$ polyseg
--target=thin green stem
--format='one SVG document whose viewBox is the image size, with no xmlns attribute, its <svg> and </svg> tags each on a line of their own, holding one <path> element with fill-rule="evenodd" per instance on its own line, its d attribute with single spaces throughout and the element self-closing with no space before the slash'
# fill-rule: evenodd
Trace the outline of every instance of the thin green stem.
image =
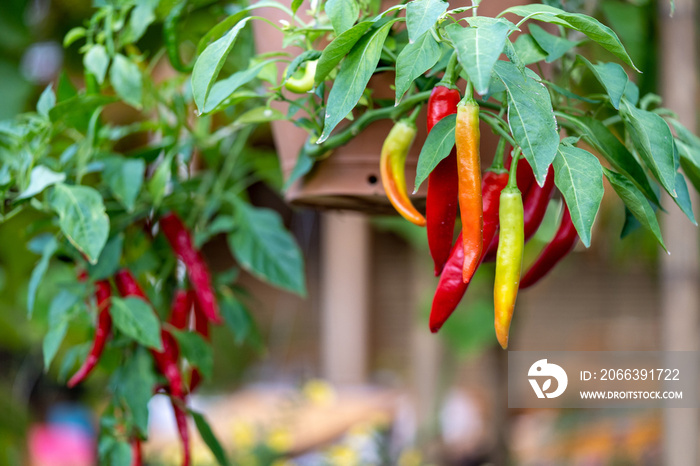
<svg viewBox="0 0 700 466">
<path fill-rule="evenodd" d="M 416 124 L 416 121 L 421 109 L 422 109 L 422 103 L 421 105 L 417 105 L 413 110 L 409 117 L 406 120 L 414 125 Z"/>
<path fill-rule="evenodd" d="M 505 147 L 506 139 L 502 137 L 499 140 L 494 158 L 489 170 L 496 172 L 500 172 L 504 171 L 504 167 Z"/>
<path fill-rule="evenodd" d="M 508 183 L 507 188 L 512 189 L 518 189 L 517 184 L 517 168 L 518 162 L 521 156 L 521 150 L 518 146 L 514 153 L 513 158 L 511 164 Z"/>
<path fill-rule="evenodd" d="M 457 70 L 458 60 L 457 54 L 456 49 L 450 58 L 443 77 L 437 85 L 450 88 L 455 88 L 455 83 L 458 76 Z"/>
</svg>

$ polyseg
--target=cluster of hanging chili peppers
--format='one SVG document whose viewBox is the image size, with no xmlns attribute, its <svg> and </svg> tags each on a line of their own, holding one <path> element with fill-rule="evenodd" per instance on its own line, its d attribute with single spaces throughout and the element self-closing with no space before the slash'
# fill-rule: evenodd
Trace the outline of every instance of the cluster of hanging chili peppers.
<svg viewBox="0 0 700 466">
<path fill-rule="evenodd" d="M 191 233 L 176 214 L 170 212 L 159 219 L 160 228 L 170 245 L 174 253 L 183 263 L 187 272 L 191 286 L 189 290 L 177 289 L 174 296 L 168 323 L 173 329 L 182 330 L 191 325 L 195 331 L 205 338 L 209 338 L 209 325 L 222 322 L 208 267 L 200 252 L 195 247 Z M 175 419 L 183 449 L 183 466 L 191 465 L 189 434 L 187 424 L 187 396 L 195 390 L 202 380 L 200 372 L 195 368 L 191 369 L 188 388 L 181 370 L 180 353 L 177 340 L 167 326 L 163 326 L 161 330 L 162 351 L 150 350 L 156 370 L 165 378 L 166 384 L 157 388 L 170 395 Z M 121 297 L 136 297 L 143 300 L 153 308 L 146 295 L 131 271 L 125 268 L 118 271 L 111 280 L 99 280 L 94 283 L 98 315 L 96 329 L 91 350 L 80 368 L 70 379 L 67 385 L 73 387 L 85 380 L 97 364 L 112 331 L 112 319 L 110 313 L 110 302 L 112 294 L 112 281 Z M 141 466 L 141 439 L 135 434 L 132 438 L 132 466 Z M 83 272 L 78 278 L 82 281 L 87 281 L 87 274 Z"/>
<path fill-rule="evenodd" d="M 389 134 L 382 149 L 381 168 L 383 186 L 391 203 L 402 216 L 416 225 L 427 227 L 428 245 L 439 281 L 432 304 L 429 325 L 432 332 L 437 332 L 454 311 L 463 297 L 474 274 L 482 262 L 496 261 L 494 289 L 494 322 L 497 339 L 504 350 L 508 344 L 509 332 L 518 291 L 533 285 L 554 268 L 576 245 L 578 236 L 566 204 L 557 233 L 521 278 L 524 244 L 533 237 L 541 225 L 555 188 L 553 170 L 551 166 L 542 186 L 535 182 L 533 171 L 524 159 L 520 160 L 520 150 L 516 147 L 511 158 L 506 161 L 506 139 L 500 138 L 492 166 L 482 174 L 480 152 L 479 105 L 473 97 L 472 85 L 468 81 L 464 99 L 455 85 L 457 74 L 456 54 L 448 65 L 443 78 L 434 88 L 428 101 L 427 118 L 428 133 L 441 119 L 456 113 L 455 146 L 449 155 L 440 162 L 429 175 L 425 217 L 413 206 L 406 190 L 404 168 L 406 157 L 415 136 L 416 109 L 410 118 L 399 121 Z M 453 243 L 457 211 L 461 216 L 461 231 Z"/>
</svg>

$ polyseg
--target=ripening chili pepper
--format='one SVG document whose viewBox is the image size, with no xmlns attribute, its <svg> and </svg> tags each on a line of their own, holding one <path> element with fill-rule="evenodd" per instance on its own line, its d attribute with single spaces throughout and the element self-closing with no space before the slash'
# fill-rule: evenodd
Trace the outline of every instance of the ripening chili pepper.
<svg viewBox="0 0 700 466">
<path fill-rule="evenodd" d="M 195 62 L 185 65 L 182 61 L 179 50 L 179 43 L 177 31 L 177 27 L 183 12 L 187 4 L 187 0 L 183 0 L 173 6 L 165 20 L 163 26 L 164 40 L 168 57 L 172 67 L 177 71 L 185 73 L 191 72 Z"/>
<path fill-rule="evenodd" d="M 443 269 L 433 300 L 429 322 L 431 332 L 437 332 L 454 311 L 461 300 L 468 287 L 468 283 L 464 283 L 462 276 L 463 272 L 464 253 L 463 242 L 460 234 Z M 494 238 L 498 229 L 499 213 L 499 199 L 502 189 L 507 185 L 509 176 L 507 171 L 503 170 L 502 158 L 504 146 L 504 141 L 500 140 L 493 166 L 485 172 L 482 181 L 483 222 L 483 241 L 486 245 Z"/>
<path fill-rule="evenodd" d="M 416 135 L 416 127 L 413 120 L 418 113 L 414 111 L 414 116 L 397 122 L 392 128 L 384 142 L 381 151 L 380 170 L 383 187 L 389 200 L 396 210 L 400 214 L 407 220 L 419 226 L 425 226 L 426 221 L 422 214 L 416 210 L 409 197 L 406 188 L 405 175 L 404 171 L 406 158 Z"/>
<path fill-rule="evenodd" d="M 529 241 L 539 228 L 544 218 L 549 202 L 552 197 L 555 185 L 554 180 L 554 173 L 551 165 L 544 184 L 541 188 L 534 180 L 534 173 L 532 176 L 532 181 L 528 189 L 525 193 L 523 202 L 524 214 L 524 238 L 525 242 Z M 494 260 L 498 244 L 498 238 L 495 238 L 488 251 L 485 261 Z M 517 170 L 520 174 L 520 165 L 526 165 L 522 159 L 518 164 Z"/>
<path fill-rule="evenodd" d="M 508 345 L 509 332 L 518 291 L 521 273 L 524 244 L 524 224 L 522 195 L 517 187 L 516 176 L 512 166 L 511 173 L 508 186 L 501 191 L 499 210 L 499 242 L 496 263 L 494 290 L 495 331 L 500 345 L 505 349 Z"/>
<path fill-rule="evenodd" d="M 454 147 L 450 154 L 437 165 L 429 175 L 426 202 L 426 214 L 427 236 L 429 248 L 435 266 L 435 276 L 440 275 L 450 255 L 452 248 L 455 223 L 458 207 L 458 182 L 456 152 Z M 427 127 L 428 133 L 442 118 L 457 112 L 457 105 L 461 98 L 459 90 L 447 84 L 438 84 L 433 90 L 428 102 L 427 115 Z"/>
<path fill-rule="evenodd" d="M 107 341 L 111 333 L 112 323 L 110 312 L 111 287 L 108 280 L 100 280 L 95 283 L 95 295 L 97 303 L 98 314 L 98 318 L 92 347 L 88 355 L 83 364 L 68 382 L 67 386 L 71 388 L 83 381 L 91 372 L 98 363 Z"/>
<path fill-rule="evenodd" d="M 175 213 L 168 213 L 160 219 L 160 226 L 175 253 L 185 265 L 192 287 L 196 293 L 196 298 L 205 314 L 210 321 L 219 324 L 222 320 L 212 284 L 209 269 L 200 252 L 195 248 L 191 234 L 182 221 Z"/>
<path fill-rule="evenodd" d="M 187 416 L 185 410 L 179 405 L 177 400 L 173 399 L 172 401 L 172 405 L 178 431 L 183 448 L 183 459 L 182 466 L 189 466 L 191 463 L 190 448 L 189 429 L 188 431 Z M 182 401 L 184 404 L 184 399 Z"/>
<path fill-rule="evenodd" d="M 524 289 L 533 285 L 550 272 L 555 266 L 560 261 L 573 250 L 579 238 L 577 231 L 573 224 L 568 207 L 564 201 L 564 212 L 558 229 L 554 237 L 549 244 L 545 247 L 536 260 L 524 275 L 520 283 L 520 289 Z"/>
<path fill-rule="evenodd" d="M 314 60 L 305 62 L 305 68 L 303 76 L 299 78 L 292 76 L 287 79 L 284 85 L 286 89 L 292 92 L 300 94 L 306 93 L 313 89 L 315 76 L 318 60 Z"/>
<path fill-rule="evenodd" d="M 178 289 L 175 294 L 171 311 L 171 315 L 169 321 L 174 327 L 181 330 L 187 327 L 194 296 L 189 291 Z"/>
<path fill-rule="evenodd" d="M 464 253 L 463 279 L 465 283 L 470 281 L 480 262 L 483 246 L 483 212 L 481 186 L 481 172 L 479 148 L 480 142 L 479 117 L 479 105 L 471 98 L 471 86 L 467 86 L 466 101 L 458 105 L 455 133 L 458 173 L 458 195 L 462 226 L 462 233 Z"/>
</svg>

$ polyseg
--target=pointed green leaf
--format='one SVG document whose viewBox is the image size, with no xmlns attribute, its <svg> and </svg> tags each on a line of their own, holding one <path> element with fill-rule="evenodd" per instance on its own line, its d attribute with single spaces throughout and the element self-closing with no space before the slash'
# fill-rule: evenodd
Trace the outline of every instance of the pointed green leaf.
<svg viewBox="0 0 700 466">
<path fill-rule="evenodd" d="M 72 310 L 79 301 L 80 296 L 65 290 L 61 290 L 53 299 L 50 306 L 48 315 L 49 329 L 43 341 L 44 371 L 48 370 L 66 334 L 68 326 L 72 316 Z"/>
<path fill-rule="evenodd" d="M 44 276 L 48 268 L 50 260 L 58 248 L 58 244 L 54 236 L 47 234 L 44 234 L 32 239 L 29 244 L 29 249 L 39 249 L 41 252 L 41 257 L 31 274 L 28 286 L 27 300 L 28 314 L 28 320 L 32 317 L 38 287 Z"/>
<path fill-rule="evenodd" d="M 105 160 L 105 167 L 103 173 L 103 178 L 116 198 L 129 212 L 133 211 L 136 199 L 141 189 L 143 183 L 145 172 L 145 163 L 143 159 L 137 158 L 112 157 Z"/>
<path fill-rule="evenodd" d="M 432 34 L 428 31 L 418 38 L 415 42 L 407 44 L 398 56 L 396 66 L 396 102 L 398 103 L 406 92 L 411 86 L 415 79 L 422 75 L 437 63 L 441 55 L 441 49 L 439 45 L 435 40 Z"/>
<path fill-rule="evenodd" d="M 555 172 L 555 184 L 563 195 L 571 214 L 572 220 L 581 240 L 586 247 L 590 246 L 592 226 L 600 206 L 604 192 L 603 181 L 603 169 L 597 158 L 585 150 L 570 146 L 560 145 L 553 163 Z"/>
<path fill-rule="evenodd" d="M 359 3 L 354 0 L 328 0 L 325 4 L 325 10 L 337 35 L 339 35 L 351 28 L 357 20 L 360 12 Z"/>
<path fill-rule="evenodd" d="M 211 345 L 199 334 L 195 332 L 173 331 L 172 333 L 176 338 L 181 352 L 184 358 L 192 365 L 199 369 L 205 379 L 211 378 L 213 370 L 214 360 L 213 351 Z"/>
<path fill-rule="evenodd" d="M 216 460 L 219 466 L 229 466 L 230 464 L 226 454 L 223 448 L 210 427 L 203 415 L 194 411 L 190 411 L 190 414 L 193 419 L 202 439 L 209 448 Z"/>
<path fill-rule="evenodd" d="M 456 115 L 452 114 L 440 120 L 432 129 L 428 135 L 420 153 L 417 165 L 414 193 L 417 192 L 422 183 L 439 163 L 441 161 L 448 156 L 455 145 L 455 137 Z"/>
<path fill-rule="evenodd" d="M 291 234 L 285 229 L 279 214 L 269 209 L 255 208 L 242 201 L 236 203 L 236 213 L 235 217 L 238 228 L 229 235 L 229 245 L 234 255 L 242 267 L 257 277 L 279 287 L 304 296 L 306 292 L 303 257 L 299 248 Z"/>
<path fill-rule="evenodd" d="M 110 312 L 112 316 L 115 327 L 123 333 L 142 345 L 157 351 L 162 351 L 161 328 L 158 318 L 149 304 L 139 297 L 130 297 L 124 298 L 112 297 Z"/>
<path fill-rule="evenodd" d="M 604 174 L 618 195 L 622 200 L 627 208 L 640 223 L 644 227 L 651 232 L 664 249 L 666 249 L 658 222 L 653 208 L 642 192 L 624 176 L 608 169 L 604 168 Z M 623 233 L 628 234 L 630 227 L 625 227 Z"/>
<path fill-rule="evenodd" d="M 652 187 L 643 168 L 634 156 L 616 136 L 600 121 L 590 117 L 566 115 L 566 119 L 572 123 L 579 130 L 582 137 L 587 143 L 591 145 L 610 163 L 613 168 L 624 175 L 655 205 L 659 206 L 659 199 Z"/>
<path fill-rule="evenodd" d="M 467 73 L 477 93 L 482 95 L 488 92 L 488 87 L 494 65 L 503 51 L 510 28 L 507 22 L 493 19 L 490 23 L 485 22 L 478 27 L 471 27 L 465 28 L 456 23 L 449 25 L 445 29 L 457 52 L 459 61 Z"/>
<path fill-rule="evenodd" d="M 512 7 L 502 12 L 499 16 L 509 13 L 541 21 L 559 25 L 576 30 L 583 33 L 629 65 L 638 71 L 617 35 L 613 30 L 591 17 L 583 14 L 567 12 L 557 8 L 541 4 L 531 4 Z"/>
<path fill-rule="evenodd" d="M 157 380 L 150 355 L 140 346 L 125 363 L 117 368 L 110 379 L 110 388 L 116 398 L 129 408 L 129 412 L 134 423 L 141 433 L 145 435 L 148 431 L 148 421 L 149 415 L 148 404 L 153 394 L 153 388 Z"/>
<path fill-rule="evenodd" d="M 538 183 L 543 186 L 550 165 L 555 157 L 559 143 L 559 136 L 549 93 L 543 85 L 530 77 L 525 77 L 513 63 L 498 61 L 494 68 L 494 73 L 505 84 L 508 94 L 508 120 L 513 136 L 521 147 L 524 155 L 534 172 Z"/>
<path fill-rule="evenodd" d="M 581 42 L 575 42 L 549 33 L 537 25 L 532 24 L 528 27 L 533 38 L 542 49 L 547 52 L 546 62 L 550 63 L 561 57 L 571 49 L 579 45 Z"/>
<path fill-rule="evenodd" d="M 142 90 L 142 76 L 138 66 L 123 55 L 117 54 L 114 59 L 110 72 L 110 80 L 117 94 L 127 103 L 136 108 L 141 108 Z"/>
<path fill-rule="evenodd" d="M 514 47 L 516 52 L 524 64 L 527 65 L 546 59 L 548 55 L 537 43 L 531 35 L 527 34 L 522 34 L 515 40 Z"/>
<path fill-rule="evenodd" d="M 364 21 L 354 26 L 338 36 L 324 49 L 318 62 L 315 74 L 315 86 L 318 86 L 341 61 L 349 53 L 352 48 L 371 27 L 374 24 L 370 21 Z"/>
<path fill-rule="evenodd" d="M 53 90 L 52 84 L 49 84 L 44 90 L 41 95 L 37 103 L 37 113 L 44 117 L 48 118 L 49 112 L 56 104 L 56 96 Z"/>
<path fill-rule="evenodd" d="M 83 57 L 83 62 L 84 66 L 96 79 L 98 83 L 102 84 L 106 75 L 109 64 L 109 57 L 104 46 L 99 44 L 96 44 L 91 46 Z"/>
<path fill-rule="evenodd" d="M 594 65 L 584 57 L 579 55 L 578 58 L 588 67 L 598 80 L 604 87 L 610 98 L 612 104 L 615 109 L 619 109 L 620 103 L 623 96 L 629 80 L 627 75 L 622 66 L 616 63 L 601 63 Z"/>
<path fill-rule="evenodd" d="M 697 225 L 697 222 L 693 213 L 691 199 L 685 179 L 681 173 L 676 173 L 676 191 L 678 195 L 677 197 L 673 198 L 677 205 L 693 224 Z"/>
<path fill-rule="evenodd" d="M 398 19 L 394 18 L 361 38 L 354 46 L 342 64 L 339 72 L 334 82 L 328 97 L 323 131 L 317 142 L 320 143 L 327 139 L 338 124 L 351 112 L 362 96 L 368 83 L 376 68 L 380 58 L 384 42 L 391 27 Z"/>
<path fill-rule="evenodd" d="M 414 42 L 420 37 L 431 29 L 435 24 L 440 16 L 445 13 L 449 5 L 447 2 L 440 0 L 413 0 L 406 5 L 406 20 L 410 43 Z"/>
<path fill-rule="evenodd" d="M 200 112 L 204 111 L 206 102 L 210 92 L 240 32 L 250 19 L 249 17 L 243 19 L 234 26 L 223 36 L 208 46 L 196 60 L 192 73 L 192 91 L 195 102 Z"/>
<path fill-rule="evenodd" d="M 106 213 L 102 198 L 95 189 L 85 186 L 71 186 L 61 183 L 54 186 L 49 199 L 49 205 L 59 216 L 59 226 L 72 245 L 86 256 L 89 262 L 95 264 L 107 240 L 109 232 L 109 218 Z"/>
<path fill-rule="evenodd" d="M 664 188 L 672 197 L 678 196 L 675 190 L 676 180 L 676 173 L 679 167 L 679 163 L 674 156 L 673 137 L 669 127 L 662 117 L 654 113 L 636 108 L 624 99 L 620 108 L 620 113 L 634 145 L 644 162 Z"/>
<path fill-rule="evenodd" d="M 18 195 L 16 199 L 19 200 L 32 197 L 40 193 L 49 186 L 65 181 L 66 176 L 65 173 L 57 173 L 42 165 L 37 165 L 32 170 L 28 187 Z"/>
<path fill-rule="evenodd" d="M 217 82 L 212 86 L 203 108 L 201 110 L 202 115 L 208 114 L 214 111 L 221 105 L 242 86 L 255 79 L 266 66 L 274 62 L 274 60 L 267 60 L 250 67 L 244 70 L 237 72 L 226 78 Z"/>
</svg>

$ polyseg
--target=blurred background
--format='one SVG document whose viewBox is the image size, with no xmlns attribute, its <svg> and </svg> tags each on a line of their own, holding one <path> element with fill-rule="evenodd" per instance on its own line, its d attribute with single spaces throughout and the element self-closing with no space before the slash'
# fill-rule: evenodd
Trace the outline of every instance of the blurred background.
<svg viewBox="0 0 700 466">
<path fill-rule="evenodd" d="M 216 434 L 237 464 L 265 466 L 281 453 L 298 465 L 398 464 L 402 465 L 692 465 L 696 463 L 697 412 L 689 409 L 666 413 L 656 410 L 510 410 L 506 401 L 507 354 L 499 348 L 493 334 L 492 265 L 481 268 L 461 306 L 437 336 L 430 333 L 426 322 L 436 281 L 423 233 L 397 217 L 370 217 L 357 213 L 291 208 L 276 193 L 262 184 L 250 188 L 253 201 L 281 212 L 305 253 L 309 296 L 306 301 L 245 277 L 241 282 L 250 292 L 255 323 L 239 343 L 224 332 L 214 334 L 215 374 L 192 404 L 207 416 Z M 697 230 L 675 209 L 661 216 L 670 256 L 662 252 L 652 237 L 640 229 L 619 240 L 625 217 L 621 202 L 606 196 L 596 221 L 591 248 L 578 247 L 551 275 L 519 296 L 509 350 L 568 350 L 572 351 L 697 349 L 698 281 Z M 106 375 L 99 372 L 84 385 L 71 391 L 58 382 L 71 365 L 70 355 L 58 354 L 65 361 L 43 374 L 41 344 L 47 317 L 26 318 L 26 287 L 37 258 L 12 245 L 22 243 L 32 215 L 23 214 L 0 225 L 0 427 L 0 465 L 92 464 L 95 455 L 81 447 L 95 437 Z M 602 0 L 575 4 L 615 29 L 643 73 L 635 77 L 642 91 L 662 94 L 666 106 L 677 112 L 686 126 L 696 128 L 697 87 L 696 16 L 693 0 L 676 1 L 673 19 L 667 2 Z M 3 0 L 0 4 L 0 120 L 33 108 L 43 88 L 64 70 L 80 70 L 78 51 L 61 47 L 64 34 L 91 16 L 91 0 Z M 146 451 L 149 464 L 178 464 L 177 435 L 166 400 L 156 397 L 151 401 L 151 435 Z M 555 233 L 556 208 L 526 249 L 526 265 Z M 215 240 L 205 250 L 214 268 L 228 266 Z M 198 437 L 195 443 L 195 464 L 213 464 L 211 455 Z M 48 306 L 51 283 L 50 273 L 37 300 L 37 309 Z M 42 451 L 65 449 L 70 462 L 54 462 Z M 67 341 L 78 344 L 80 335 L 67 335 Z"/>
</svg>

